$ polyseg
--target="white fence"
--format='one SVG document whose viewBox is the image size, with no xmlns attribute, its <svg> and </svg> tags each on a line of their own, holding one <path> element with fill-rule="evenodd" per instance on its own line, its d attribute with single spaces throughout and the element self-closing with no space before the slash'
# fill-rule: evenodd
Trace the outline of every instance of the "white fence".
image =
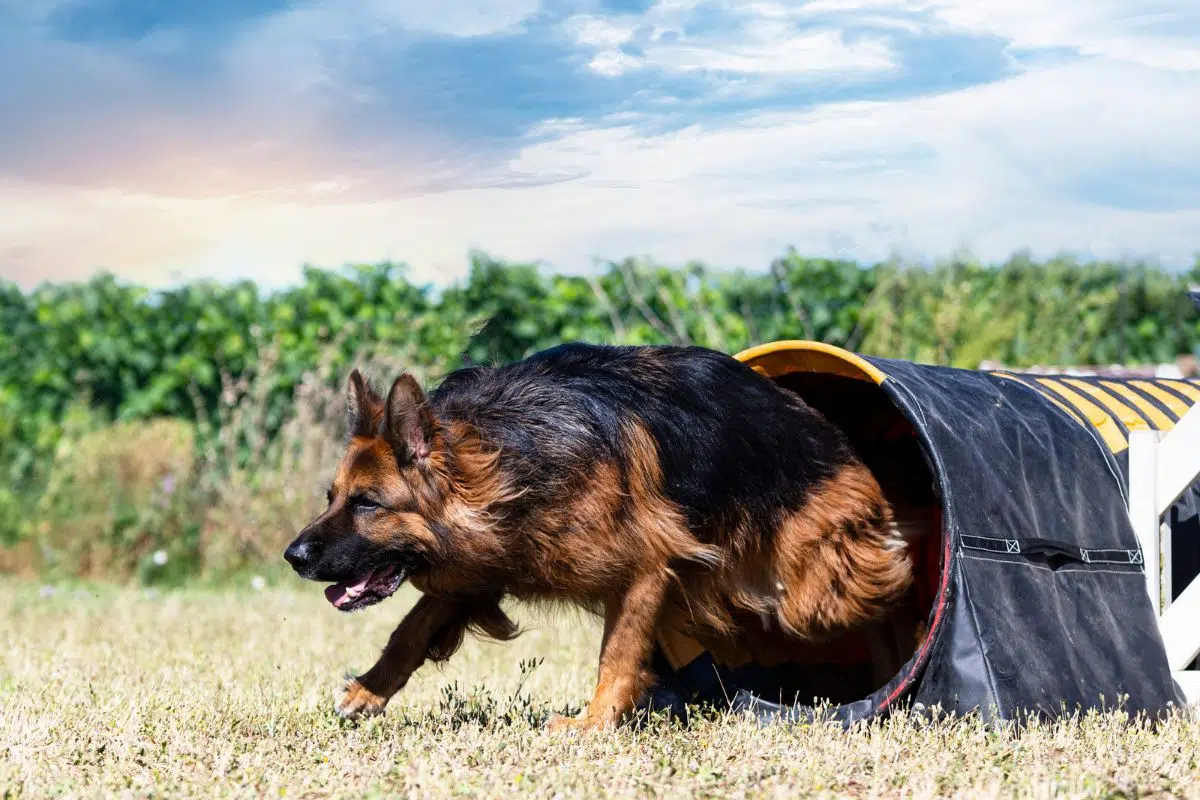
<svg viewBox="0 0 1200 800">
<path fill-rule="evenodd" d="M 1148 590 L 1155 610 L 1171 670 L 1190 702 L 1200 704 L 1200 671 L 1186 669 L 1200 655 L 1200 577 L 1193 579 L 1179 597 L 1173 597 L 1170 529 L 1164 524 L 1160 525 L 1161 517 L 1171 506 L 1200 476 L 1200 405 L 1196 405 L 1182 417 L 1174 428 L 1165 434 L 1147 430 L 1130 432 L 1129 463 L 1129 514 L 1142 549 Z"/>
</svg>

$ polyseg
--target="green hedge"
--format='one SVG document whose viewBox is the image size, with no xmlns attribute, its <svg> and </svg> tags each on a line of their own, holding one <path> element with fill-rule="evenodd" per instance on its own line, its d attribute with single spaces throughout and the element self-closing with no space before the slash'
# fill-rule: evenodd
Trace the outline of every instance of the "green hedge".
<svg viewBox="0 0 1200 800">
<path fill-rule="evenodd" d="M 733 351 L 751 344 L 784 338 L 818 339 L 875 354 L 972 367 L 985 357 L 1019 365 L 1055 363 L 1158 362 L 1200 350 L 1200 318 L 1184 293 L 1189 283 L 1200 282 L 1200 263 L 1184 274 L 1142 265 L 1076 262 L 1061 258 L 1038 263 L 1020 254 L 994 267 L 959 258 L 930 268 L 812 259 L 788 252 L 763 272 L 713 272 L 696 263 L 674 269 L 633 261 L 615 264 L 593 277 L 555 275 L 528 264 L 506 264 L 476 253 L 466 279 L 440 291 L 413 283 L 398 264 L 362 265 L 335 271 L 306 269 L 297 287 L 266 294 L 251 283 L 195 282 L 165 291 L 150 291 L 103 274 L 83 283 L 42 285 L 26 294 L 4 282 L 0 290 L 0 520 L 18 519 L 46 484 L 48 464 L 71 408 L 84 406 L 101 419 L 123 422 L 169 415 L 197 423 L 202 436 L 230 383 L 273 359 L 262 422 L 269 432 L 282 425 L 296 386 L 321 358 L 331 358 L 333 381 L 365 350 L 400 352 L 433 375 L 469 360 L 506 362 L 565 340 L 640 342 L 687 341 Z M 0 521 L 0 537 L 11 534 L 9 522 Z"/>
</svg>

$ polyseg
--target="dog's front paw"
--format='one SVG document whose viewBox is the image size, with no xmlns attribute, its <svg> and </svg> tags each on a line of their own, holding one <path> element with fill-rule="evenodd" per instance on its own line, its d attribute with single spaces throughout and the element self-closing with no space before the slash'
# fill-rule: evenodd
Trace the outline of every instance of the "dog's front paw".
<svg viewBox="0 0 1200 800">
<path fill-rule="evenodd" d="M 546 729 L 552 731 L 582 731 L 606 729 L 615 727 L 613 721 L 599 717 L 586 716 L 582 717 L 567 717 L 553 713 L 546 723 Z"/>
<path fill-rule="evenodd" d="M 559 714 L 552 714 L 547 720 L 545 724 L 546 729 L 551 731 L 572 730 L 577 730 L 582 729 L 584 720 L 580 718 L 563 716 Z"/>
<path fill-rule="evenodd" d="M 344 719 L 353 720 L 380 715 L 384 713 L 388 699 L 377 695 L 364 687 L 357 678 L 351 678 L 348 682 L 335 708 L 337 714 Z"/>
</svg>

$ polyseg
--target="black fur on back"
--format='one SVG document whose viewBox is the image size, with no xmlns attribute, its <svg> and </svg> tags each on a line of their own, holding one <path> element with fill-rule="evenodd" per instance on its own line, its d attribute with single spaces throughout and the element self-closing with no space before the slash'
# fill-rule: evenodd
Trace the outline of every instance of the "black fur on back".
<svg viewBox="0 0 1200 800">
<path fill-rule="evenodd" d="M 596 462 L 624 463 L 622 421 L 638 420 L 655 439 L 662 470 L 664 495 L 684 510 L 692 530 L 703 541 L 712 541 L 720 529 L 747 524 L 769 530 L 781 512 L 802 507 L 810 488 L 855 458 L 844 434 L 800 399 L 726 354 L 695 346 L 607 346 L 573 343 L 543 351 L 517 363 L 498 367 L 471 366 L 451 373 L 429 397 L 435 414 L 444 421 L 459 419 L 474 425 L 489 442 L 501 447 L 501 466 L 529 490 L 520 502 L 526 506 L 553 501 L 583 482 Z"/>
</svg>

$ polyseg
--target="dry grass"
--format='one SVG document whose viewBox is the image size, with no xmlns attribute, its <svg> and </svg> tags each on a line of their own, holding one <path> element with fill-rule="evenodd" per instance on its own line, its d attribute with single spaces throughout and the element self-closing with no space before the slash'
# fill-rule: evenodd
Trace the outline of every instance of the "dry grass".
<svg viewBox="0 0 1200 800">
<path fill-rule="evenodd" d="M 289 585 L 287 589 L 159 592 L 61 588 L 49 596 L 34 583 L 0 582 L 0 621 L 5 639 L 0 664 L 0 784 L 4 796 L 478 796 L 795 796 L 799 794 L 884 796 L 1105 796 L 1155 793 L 1200 798 L 1200 723 L 1175 720 L 1156 732 L 1107 715 L 1014 733 L 986 730 L 971 720 L 925 725 L 900 718 L 849 732 L 817 726 L 765 727 L 734 719 L 701 722 L 687 731 L 658 721 L 643 731 L 624 730 L 577 738 L 546 733 L 529 723 L 551 709 L 584 702 L 594 673 L 597 630 L 590 622 L 563 617 L 554 625 L 517 610 L 531 631 L 509 646 L 470 642 L 446 668 L 422 671 L 383 718 L 358 725 L 340 722 L 329 710 L 343 671 L 366 667 L 413 596 L 407 593 L 360 615 L 340 616 L 324 603 L 316 586 Z M 518 696 L 522 659 L 544 658 Z"/>
</svg>

